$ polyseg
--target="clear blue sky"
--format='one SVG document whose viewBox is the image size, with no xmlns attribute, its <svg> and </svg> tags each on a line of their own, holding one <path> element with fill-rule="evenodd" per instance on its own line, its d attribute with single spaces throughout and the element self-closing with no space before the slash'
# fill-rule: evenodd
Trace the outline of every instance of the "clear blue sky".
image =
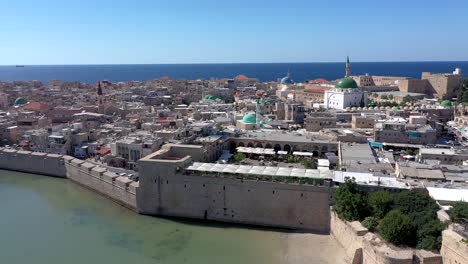
<svg viewBox="0 0 468 264">
<path fill-rule="evenodd" d="M 131 63 L 222 63 L 253 62 L 308 62 L 343 61 L 346 55 L 350 55 L 353 61 L 420 61 L 443 60 L 468 60 L 468 1 L 464 0 L 363 0 L 359 1 L 315 0 L 159 0 L 0 0 L 0 65 L 29 64 L 108 64 Z"/>
</svg>

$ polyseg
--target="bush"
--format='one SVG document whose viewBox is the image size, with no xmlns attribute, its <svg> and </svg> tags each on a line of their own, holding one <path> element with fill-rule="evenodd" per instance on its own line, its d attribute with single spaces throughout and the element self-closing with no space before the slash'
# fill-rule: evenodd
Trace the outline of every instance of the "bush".
<svg viewBox="0 0 468 264">
<path fill-rule="evenodd" d="M 243 153 L 236 153 L 233 157 L 233 159 L 235 163 L 239 163 L 240 162 L 246 158 L 246 155 Z"/>
<path fill-rule="evenodd" d="M 468 202 L 464 202 L 460 201 L 454 203 L 452 208 L 449 212 L 449 214 L 453 222 L 460 223 L 461 221 L 461 219 L 467 219 L 468 217 Z"/>
<path fill-rule="evenodd" d="M 371 216 L 368 217 L 367 217 L 362 221 L 362 225 L 367 228 L 370 232 L 374 232 L 376 229 L 378 225 L 378 222 L 376 218 Z"/>
<path fill-rule="evenodd" d="M 317 169 L 318 163 L 316 159 L 311 160 L 307 159 L 305 159 L 301 162 L 303 166 L 307 169 Z"/>
<path fill-rule="evenodd" d="M 402 191 L 404 192 L 396 194 L 394 198 L 394 205 L 393 209 L 397 209 L 401 211 L 401 212 L 410 216 L 423 212 L 436 216 L 437 211 L 439 210 L 439 206 L 437 204 L 429 195 L 417 192 Z"/>
<path fill-rule="evenodd" d="M 340 217 L 348 221 L 353 221 L 360 220 L 364 219 L 367 213 L 367 205 L 366 200 L 364 196 L 358 192 L 357 187 L 355 181 L 350 179 L 346 179 L 345 184 L 344 182 L 336 192 L 335 201 L 335 210 Z"/>
<path fill-rule="evenodd" d="M 378 219 L 382 219 L 388 212 L 392 210 L 393 200 L 392 196 L 389 192 L 383 191 L 377 191 L 379 192 L 374 192 L 369 194 L 368 199 L 368 204 L 369 208 L 371 211 L 372 215 Z"/>
<path fill-rule="evenodd" d="M 420 249 L 436 250 L 440 249 L 442 241 L 441 233 L 446 227 L 437 219 L 433 219 L 417 227 L 417 243 L 416 247 Z"/>
<path fill-rule="evenodd" d="M 398 245 L 407 244 L 408 241 L 414 241 L 414 230 L 413 226 L 409 217 L 398 210 L 392 210 L 383 218 L 378 227 L 381 235 L 385 239 L 393 244 Z"/>
</svg>

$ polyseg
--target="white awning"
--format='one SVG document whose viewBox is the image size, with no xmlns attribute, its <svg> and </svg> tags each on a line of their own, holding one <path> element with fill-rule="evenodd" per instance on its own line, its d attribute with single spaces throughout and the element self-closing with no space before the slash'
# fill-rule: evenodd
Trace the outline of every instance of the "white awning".
<svg viewBox="0 0 468 264">
<path fill-rule="evenodd" d="M 313 153 L 309 152 L 305 152 L 295 151 L 294 150 L 293 155 L 298 156 L 311 156 L 309 157 L 313 156 Z"/>
</svg>

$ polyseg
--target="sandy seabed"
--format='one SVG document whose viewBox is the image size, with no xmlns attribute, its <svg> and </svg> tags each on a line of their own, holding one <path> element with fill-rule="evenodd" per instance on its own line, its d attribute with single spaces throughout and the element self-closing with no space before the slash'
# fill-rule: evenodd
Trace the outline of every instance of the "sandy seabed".
<svg viewBox="0 0 468 264">
<path fill-rule="evenodd" d="M 348 262 L 345 253 L 345 251 L 335 239 L 330 235 L 325 235 L 302 233 L 293 233 L 291 234 L 285 234 L 283 239 L 284 247 L 283 245 L 284 255 L 284 263 L 293 264 L 343 264 L 347 264 Z"/>
</svg>

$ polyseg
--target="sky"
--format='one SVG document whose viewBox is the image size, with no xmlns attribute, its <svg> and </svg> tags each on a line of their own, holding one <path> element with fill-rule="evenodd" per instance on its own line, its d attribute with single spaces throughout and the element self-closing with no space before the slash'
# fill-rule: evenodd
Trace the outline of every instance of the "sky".
<svg viewBox="0 0 468 264">
<path fill-rule="evenodd" d="M 437 0 L 285 0 L 281 1 L 273 0 L 132 0 L 0 0 L 0 65 L 99 64 L 219 63 L 322 62 L 342 61 L 347 54 L 355 61 L 468 61 L 468 0 L 441 1 Z"/>
</svg>

